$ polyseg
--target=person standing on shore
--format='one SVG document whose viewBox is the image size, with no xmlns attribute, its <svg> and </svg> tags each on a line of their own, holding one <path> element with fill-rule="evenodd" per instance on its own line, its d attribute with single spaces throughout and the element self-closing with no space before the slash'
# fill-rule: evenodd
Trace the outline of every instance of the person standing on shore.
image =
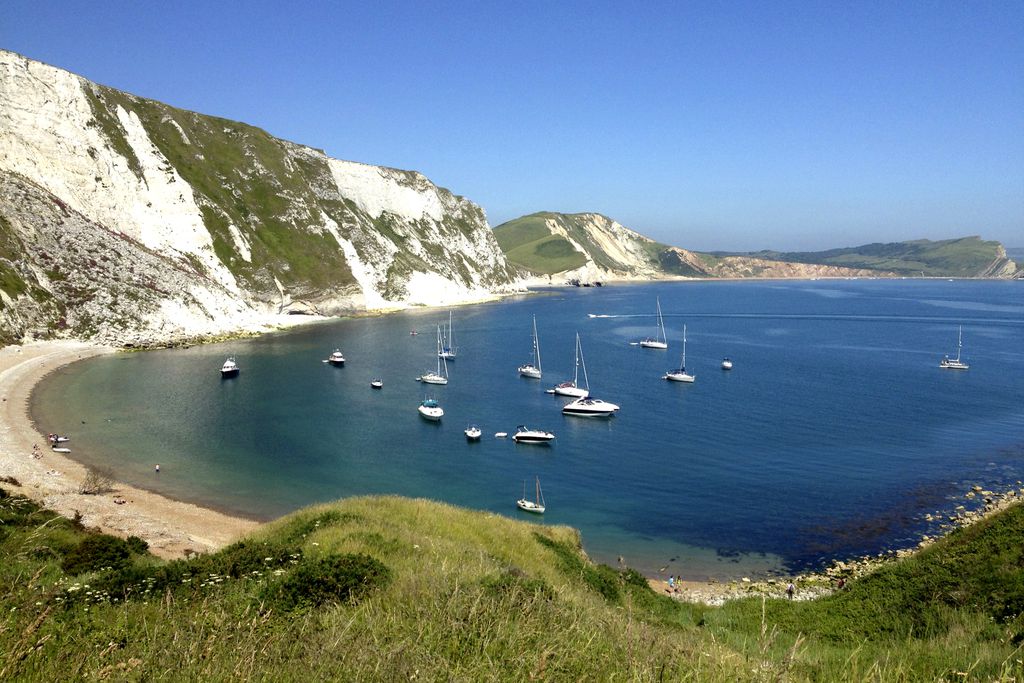
<svg viewBox="0 0 1024 683">
<path fill-rule="evenodd" d="M 788 599 L 792 600 L 794 595 L 795 589 L 794 583 L 790 582 L 786 589 L 786 594 Z"/>
</svg>

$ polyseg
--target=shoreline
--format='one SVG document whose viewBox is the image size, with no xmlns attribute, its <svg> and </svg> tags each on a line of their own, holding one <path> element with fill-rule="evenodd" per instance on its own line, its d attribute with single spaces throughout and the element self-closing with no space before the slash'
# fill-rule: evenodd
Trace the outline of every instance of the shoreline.
<svg viewBox="0 0 1024 683">
<path fill-rule="evenodd" d="M 114 348 L 73 341 L 48 341 L 6 346 L 0 351 L 0 475 L 14 478 L 19 484 L 3 481 L 0 486 L 38 501 L 46 507 L 71 519 L 80 514 L 83 525 L 124 537 L 134 535 L 148 542 L 152 553 L 168 560 L 216 550 L 256 529 L 260 523 L 180 501 L 115 481 L 107 493 L 83 494 L 79 492 L 89 469 L 66 455 L 50 451 L 44 435 L 37 430 L 29 414 L 29 402 L 34 385 L 53 371 L 77 361 L 116 352 Z"/>
</svg>

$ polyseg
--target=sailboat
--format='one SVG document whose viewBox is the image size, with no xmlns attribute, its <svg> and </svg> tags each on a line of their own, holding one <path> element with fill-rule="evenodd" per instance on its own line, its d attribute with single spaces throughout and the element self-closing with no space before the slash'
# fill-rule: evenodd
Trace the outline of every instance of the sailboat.
<svg viewBox="0 0 1024 683">
<path fill-rule="evenodd" d="M 523 497 L 516 502 L 518 508 L 525 511 L 533 513 L 541 514 L 545 512 L 546 507 L 539 482 L 539 476 L 535 480 L 535 498 L 533 501 L 526 499 L 526 484 L 525 479 L 523 485 Z"/>
<path fill-rule="evenodd" d="M 560 383 L 548 391 L 558 395 L 580 398 L 586 398 L 589 394 L 589 383 L 583 358 L 580 339 L 577 331 L 576 338 L 576 351 L 574 375 L 573 380 Z M 583 370 L 585 387 L 578 387 L 578 378 L 579 370 L 582 365 Z"/>
<path fill-rule="evenodd" d="M 679 368 L 668 372 L 663 377 L 663 379 L 679 382 L 693 383 L 695 380 L 695 376 L 686 372 L 685 362 L 686 344 L 686 327 L 684 324 L 683 335 L 683 345 L 682 356 Z"/>
<path fill-rule="evenodd" d="M 448 382 L 448 377 L 446 360 L 441 354 L 441 337 L 440 328 L 438 325 L 437 332 L 437 347 L 438 351 L 437 358 L 437 368 L 436 372 L 427 372 L 416 379 L 419 381 L 431 384 L 446 385 Z M 444 373 L 442 376 L 442 368 Z"/>
<path fill-rule="evenodd" d="M 449 310 L 449 322 L 446 334 L 442 337 L 442 341 L 438 353 L 439 357 L 446 360 L 455 360 L 458 351 L 454 345 L 454 335 L 452 323 L 452 312 Z"/>
<path fill-rule="evenodd" d="M 962 326 L 960 326 L 958 333 L 958 351 L 955 359 L 951 359 L 947 356 L 944 356 L 939 365 L 940 368 L 946 369 L 967 370 L 969 365 L 961 361 L 962 337 Z"/>
<path fill-rule="evenodd" d="M 657 306 L 658 336 L 656 339 L 646 338 L 640 341 L 640 347 L 663 350 L 668 348 L 660 303 L 660 299 L 656 298 Z"/>
<path fill-rule="evenodd" d="M 535 315 L 533 318 L 533 362 L 524 364 L 518 368 L 519 374 L 524 377 L 540 379 L 542 375 L 538 336 Z"/>
</svg>

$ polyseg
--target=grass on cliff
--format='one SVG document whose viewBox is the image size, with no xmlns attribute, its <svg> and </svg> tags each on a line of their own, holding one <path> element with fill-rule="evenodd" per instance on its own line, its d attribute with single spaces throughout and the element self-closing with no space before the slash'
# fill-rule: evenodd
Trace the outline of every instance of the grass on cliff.
<svg viewBox="0 0 1024 683">
<path fill-rule="evenodd" d="M 171 562 L 156 560 L 136 540 L 122 541 L 93 533 L 22 498 L 0 496 L 0 680 L 140 679 L 381 680 L 680 680 L 711 681 L 778 680 L 1021 680 L 1021 600 L 1024 595 L 1024 510 L 1019 507 L 944 541 L 915 559 L 890 566 L 834 596 L 811 603 L 750 599 L 715 608 L 682 604 L 653 592 L 636 572 L 592 564 L 580 550 L 578 533 L 566 527 L 536 525 L 423 500 L 362 498 L 305 509 L 263 528 L 253 536 L 213 554 Z"/>
<path fill-rule="evenodd" d="M 533 273 L 549 275 L 578 268 L 586 264 L 587 260 L 586 256 L 578 251 L 562 236 L 552 234 L 546 226 L 546 221 L 553 214 L 539 213 L 515 219 L 494 228 L 494 235 L 506 257 L 510 262 Z"/>
</svg>

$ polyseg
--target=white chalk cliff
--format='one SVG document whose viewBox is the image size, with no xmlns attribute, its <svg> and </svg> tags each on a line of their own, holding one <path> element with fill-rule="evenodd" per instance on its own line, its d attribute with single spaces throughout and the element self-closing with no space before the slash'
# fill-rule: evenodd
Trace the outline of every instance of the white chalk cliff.
<svg viewBox="0 0 1024 683">
<path fill-rule="evenodd" d="M 480 206 L 437 186 L 418 173 L 332 159 L 319 150 L 284 141 L 248 125 L 189 112 L 102 86 L 66 71 L 0 49 L 0 339 L 54 335 L 80 336 L 116 343 L 160 341 L 267 327 L 280 315 L 299 312 L 332 315 L 361 310 L 455 303 L 479 299 L 517 287 L 515 274 L 495 240 Z"/>
</svg>

